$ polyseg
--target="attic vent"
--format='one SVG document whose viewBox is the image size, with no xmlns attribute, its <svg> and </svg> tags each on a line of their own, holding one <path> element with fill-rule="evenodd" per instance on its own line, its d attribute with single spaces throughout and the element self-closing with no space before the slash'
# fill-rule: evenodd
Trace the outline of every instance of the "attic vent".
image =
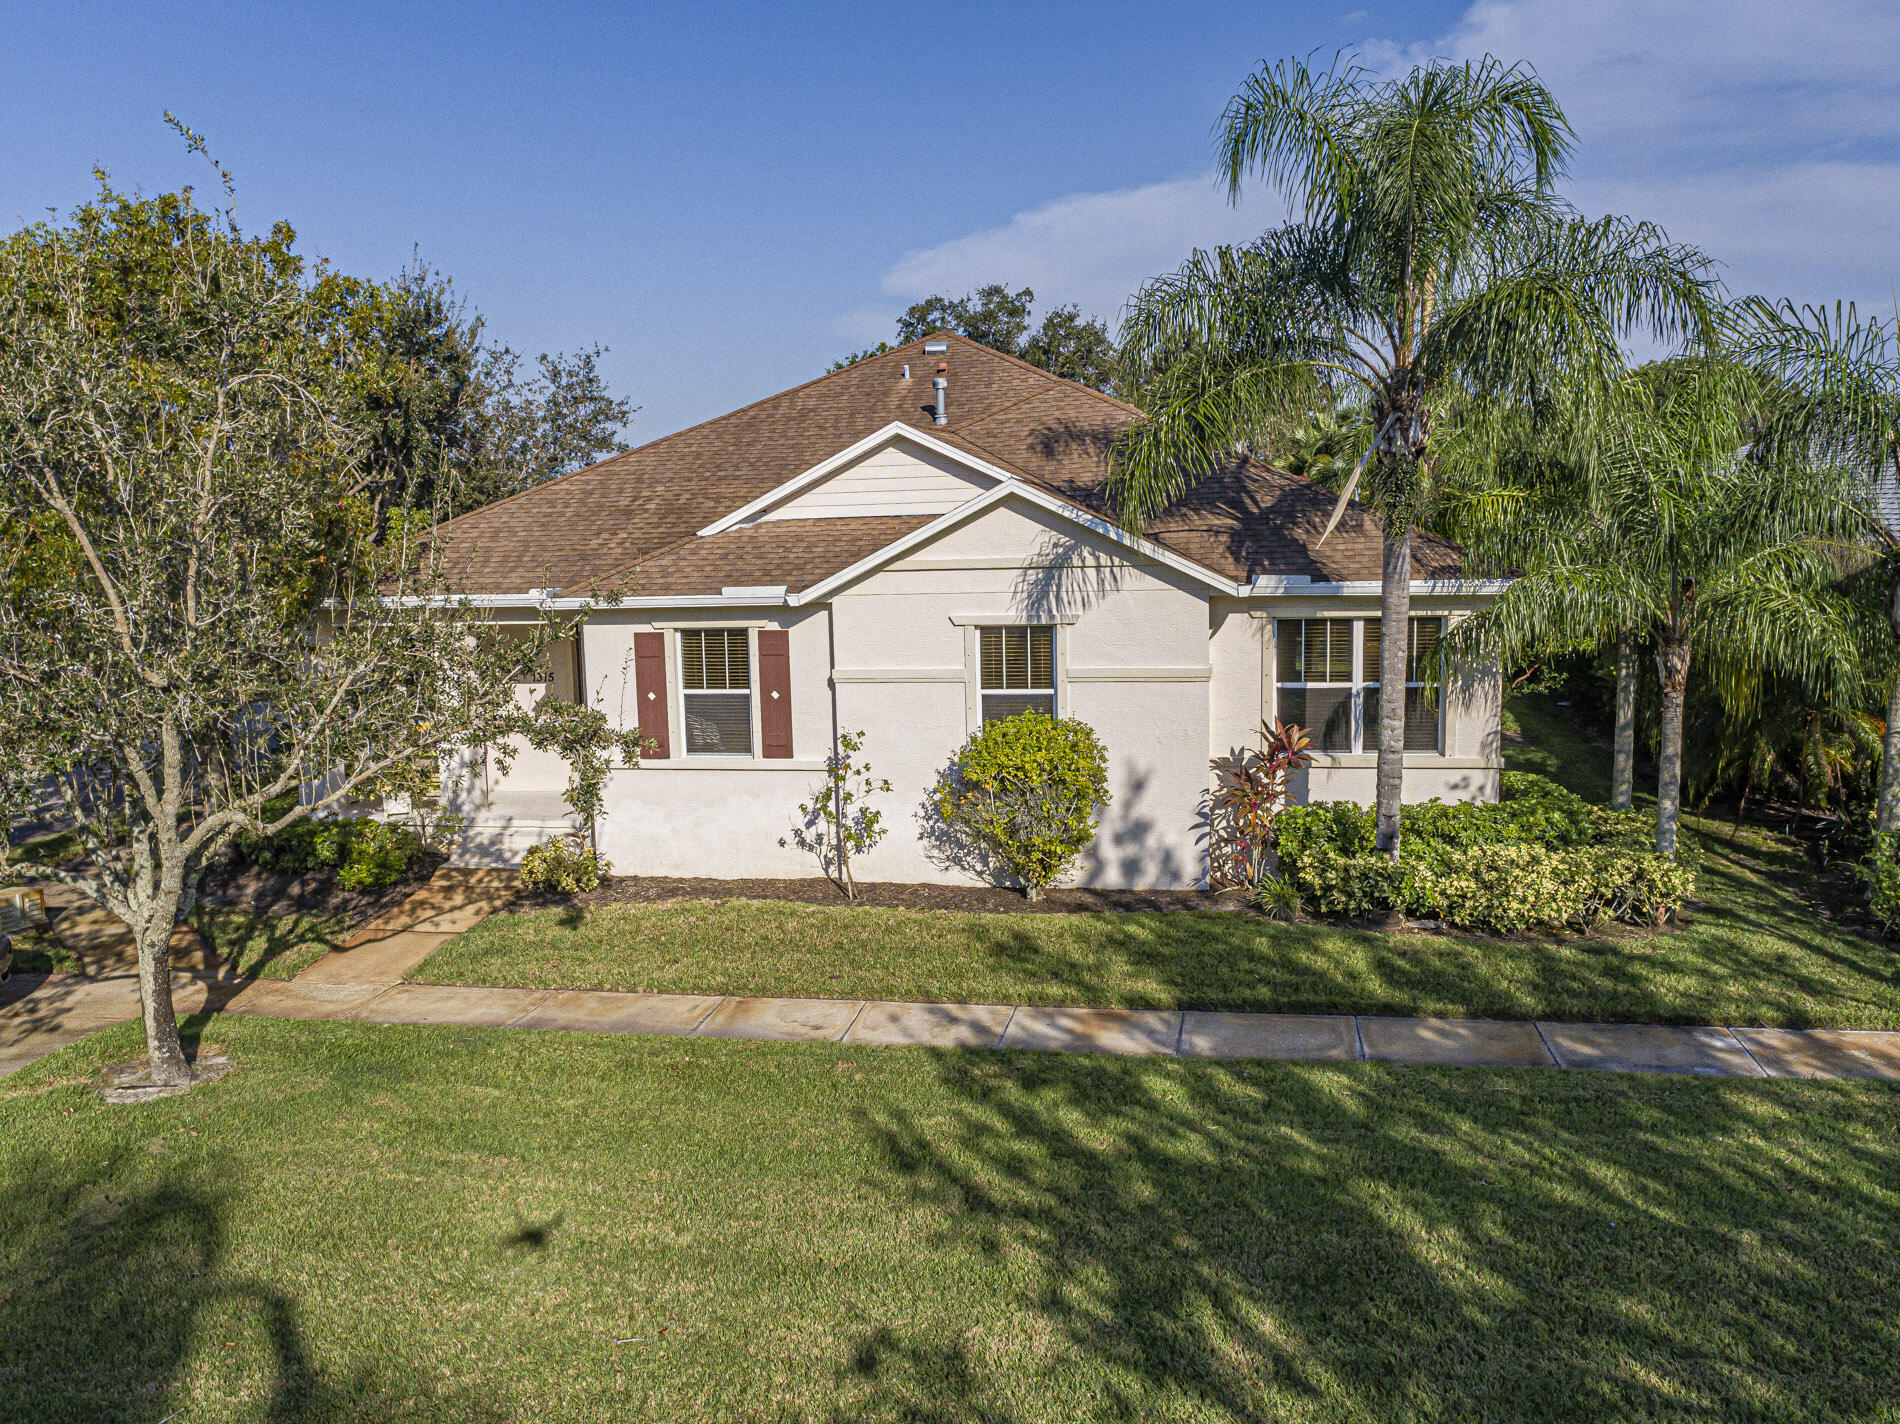
<svg viewBox="0 0 1900 1424">
<path fill-rule="evenodd" d="M 947 342 L 938 341 L 934 342 L 927 342 L 924 347 L 925 355 L 942 355 L 947 353 Z"/>
</svg>

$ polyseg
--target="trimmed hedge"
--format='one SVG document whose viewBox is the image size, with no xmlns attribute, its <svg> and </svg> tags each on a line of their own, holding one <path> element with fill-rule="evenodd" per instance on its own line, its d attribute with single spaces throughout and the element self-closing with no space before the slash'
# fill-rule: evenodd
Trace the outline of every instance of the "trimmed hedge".
<svg viewBox="0 0 1900 1424">
<path fill-rule="evenodd" d="M 1401 809 L 1401 854 L 1397 864 L 1374 852 L 1376 812 L 1353 803 L 1316 803 L 1287 809 L 1275 824 L 1280 871 L 1320 915 L 1364 919 L 1398 910 L 1455 925 L 1509 932 L 1539 927 L 1587 927 L 1603 919 L 1655 925 L 1667 922 L 1694 893 L 1697 849 L 1685 836 L 1676 862 L 1653 852 L 1653 821 L 1641 811 L 1615 811 L 1590 803 L 1543 777 L 1505 772 L 1500 802 L 1443 804 L 1435 800 Z"/>
</svg>

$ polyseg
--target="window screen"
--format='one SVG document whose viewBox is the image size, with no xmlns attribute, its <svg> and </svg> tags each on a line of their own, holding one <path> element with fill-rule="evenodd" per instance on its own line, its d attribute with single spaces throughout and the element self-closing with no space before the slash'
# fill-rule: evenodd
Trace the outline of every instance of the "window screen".
<svg viewBox="0 0 1900 1424">
<path fill-rule="evenodd" d="M 1426 674 L 1433 669 L 1443 628 L 1442 617 L 1422 617 L 1410 619 L 1405 706 L 1404 751 L 1437 752 L 1442 749 L 1442 722 L 1438 687 L 1425 687 Z M 1366 620 L 1364 635 L 1364 656 L 1362 662 L 1364 689 L 1364 743 L 1367 750 L 1376 750 L 1378 739 L 1381 627 L 1377 620 Z"/>
<path fill-rule="evenodd" d="M 750 638 L 744 629 L 696 629 L 680 631 L 681 674 L 688 755 L 751 755 L 752 749 Z"/>
<path fill-rule="evenodd" d="M 1054 629 L 1050 624 L 1022 627 L 987 627 L 979 629 L 980 679 L 983 721 L 989 721 L 1035 711 L 1055 716 Z"/>
</svg>

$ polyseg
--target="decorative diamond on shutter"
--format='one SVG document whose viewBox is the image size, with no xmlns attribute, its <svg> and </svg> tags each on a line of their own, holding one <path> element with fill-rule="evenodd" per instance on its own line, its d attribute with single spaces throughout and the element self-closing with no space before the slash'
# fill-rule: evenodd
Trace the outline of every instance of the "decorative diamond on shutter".
<svg viewBox="0 0 1900 1424">
<path fill-rule="evenodd" d="M 654 745 L 650 755 L 655 759 L 670 759 L 669 717 L 665 665 L 665 634 L 657 632 L 634 634 L 637 722 L 641 734 Z"/>
<path fill-rule="evenodd" d="M 762 696 L 760 713 L 762 754 L 765 758 L 790 758 L 794 755 L 789 660 L 789 633 L 785 630 L 765 629 L 758 633 L 759 686 Z"/>
</svg>

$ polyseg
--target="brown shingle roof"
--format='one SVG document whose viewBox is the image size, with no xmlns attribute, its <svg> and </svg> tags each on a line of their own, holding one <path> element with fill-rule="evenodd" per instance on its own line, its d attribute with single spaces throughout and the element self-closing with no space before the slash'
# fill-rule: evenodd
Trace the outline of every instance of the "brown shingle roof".
<svg viewBox="0 0 1900 1424">
<path fill-rule="evenodd" d="M 505 594 L 546 587 L 577 593 L 597 583 L 643 596 L 719 591 L 719 585 L 785 583 L 796 592 L 928 521 L 885 518 L 775 521 L 701 540 L 695 532 L 892 422 L 906 422 L 1098 515 L 1111 516 L 1104 495 L 1108 444 L 1139 414 L 1133 407 L 952 334 L 937 333 L 950 346 L 946 357 L 926 357 L 921 341 L 897 348 L 448 522 L 437 530 L 456 584 L 467 592 Z M 1321 486 L 1244 459 L 1200 486 L 1148 524 L 1144 535 L 1228 579 L 1305 574 L 1320 580 L 1377 579 L 1382 561 L 1377 517 L 1355 503 L 1322 548 L 1313 547 L 1336 498 Z M 1414 562 L 1420 576 L 1456 574 L 1460 552 L 1443 541 L 1421 533 Z M 939 359 L 949 363 L 948 426 L 932 424 L 930 378 Z"/>
<path fill-rule="evenodd" d="M 626 596 L 717 595 L 727 586 L 782 585 L 793 591 L 804 589 L 879 551 L 904 535 L 933 521 L 930 516 L 788 519 L 739 526 L 708 537 L 689 537 L 647 558 L 613 580 Z"/>
</svg>

